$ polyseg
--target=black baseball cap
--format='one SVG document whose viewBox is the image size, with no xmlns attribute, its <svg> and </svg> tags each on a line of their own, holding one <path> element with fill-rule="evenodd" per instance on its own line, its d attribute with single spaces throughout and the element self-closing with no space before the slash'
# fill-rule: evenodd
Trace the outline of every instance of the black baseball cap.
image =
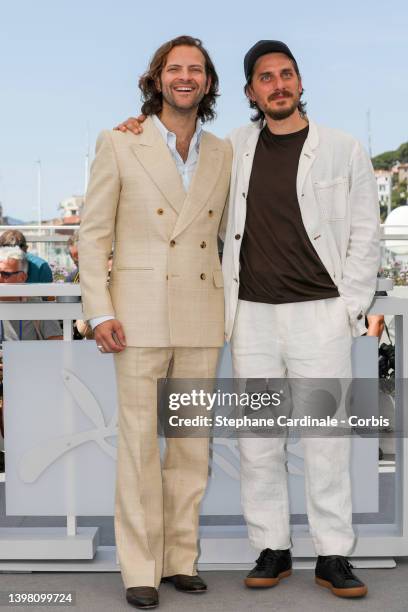
<svg viewBox="0 0 408 612">
<path fill-rule="evenodd" d="M 283 53 L 294 61 L 297 69 L 297 63 L 293 55 L 287 45 L 281 41 L 273 40 L 260 40 L 252 46 L 246 54 L 244 60 L 244 71 L 247 82 L 251 77 L 253 68 L 258 58 L 265 54 L 277 52 L 279 53 Z"/>
</svg>

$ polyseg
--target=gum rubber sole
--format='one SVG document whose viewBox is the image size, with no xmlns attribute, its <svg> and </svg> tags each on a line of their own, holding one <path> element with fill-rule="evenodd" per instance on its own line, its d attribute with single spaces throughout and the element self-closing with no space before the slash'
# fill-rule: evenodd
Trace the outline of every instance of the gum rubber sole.
<svg viewBox="0 0 408 612">
<path fill-rule="evenodd" d="M 367 595 L 368 589 L 366 585 L 360 587 L 348 588 L 337 588 L 333 586 L 330 582 L 320 578 L 315 577 L 315 582 L 320 586 L 327 588 L 335 595 L 342 598 L 359 598 Z"/>
<path fill-rule="evenodd" d="M 282 572 L 275 578 L 263 578 L 247 577 L 244 582 L 247 587 L 252 588 L 268 588 L 276 586 L 282 578 L 288 577 L 292 574 L 292 570 L 289 570 Z"/>
</svg>

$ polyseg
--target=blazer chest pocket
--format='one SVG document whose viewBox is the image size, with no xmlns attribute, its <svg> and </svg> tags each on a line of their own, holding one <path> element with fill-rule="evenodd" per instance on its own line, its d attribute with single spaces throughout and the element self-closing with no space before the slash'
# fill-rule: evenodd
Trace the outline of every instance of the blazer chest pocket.
<svg viewBox="0 0 408 612">
<path fill-rule="evenodd" d="M 347 207 L 348 191 L 348 183 L 347 178 L 341 177 L 330 181 L 319 181 L 314 183 L 315 192 L 319 206 L 325 219 L 332 221 L 337 220 L 343 220 L 345 217 Z"/>
</svg>

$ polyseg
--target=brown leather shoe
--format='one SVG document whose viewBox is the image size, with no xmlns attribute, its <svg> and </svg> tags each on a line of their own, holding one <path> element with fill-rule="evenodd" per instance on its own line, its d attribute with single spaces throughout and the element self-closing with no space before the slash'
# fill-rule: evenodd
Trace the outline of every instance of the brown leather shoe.
<svg viewBox="0 0 408 612">
<path fill-rule="evenodd" d="M 170 582 L 174 585 L 177 590 L 190 593 L 201 593 L 207 591 L 207 586 L 206 584 L 199 575 L 190 576 L 190 575 L 177 574 L 173 576 L 163 577 L 161 582 Z"/>
<path fill-rule="evenodd" d="M 126 589 L 126 599 L 128 603 L 140 609 L 147 609 L 156 608 L 159 604 L 158 590 L 153 587 L 145 586 L 140 586 L 138 587 L 131 587 Z"/>
</svg>

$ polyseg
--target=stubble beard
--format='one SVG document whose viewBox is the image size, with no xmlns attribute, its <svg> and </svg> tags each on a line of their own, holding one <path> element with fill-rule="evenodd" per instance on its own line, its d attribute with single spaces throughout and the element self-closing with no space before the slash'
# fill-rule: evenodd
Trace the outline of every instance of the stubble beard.
<svg viewBox="0 0 408 612">
<path fill-rule="evenodd" d="M 176 104 L 175 104 L 173 100 L 170 100 L 163 95 L 163 101 L 166 102 L 167 106 L 169 107 L 175 112 L 182 115 L 189 115 L 193 112 L 196 112 L 198 108 L 200 102 L 192 104 L 188 106 L 180 106 Z"/>
<path fill-rule="evenodd" d="M 292 103 L 289 107 L 278 110 L 274 110 L 268 107 L 265 107 L 264 114 L 273 120 L 278 121 L 286 119 L 294 114 L 298 107 L 300 96 L 296 97 Z"/>
</svg>

